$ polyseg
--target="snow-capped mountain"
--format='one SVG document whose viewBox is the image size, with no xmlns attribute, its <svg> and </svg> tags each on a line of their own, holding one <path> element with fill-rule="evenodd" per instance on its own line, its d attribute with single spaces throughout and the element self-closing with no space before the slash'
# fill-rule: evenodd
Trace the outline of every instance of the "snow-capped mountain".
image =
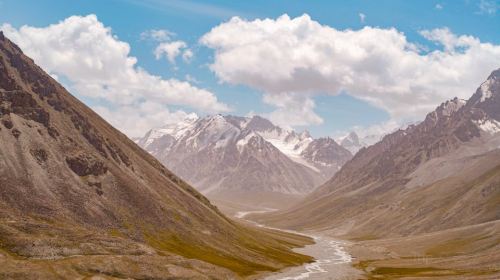
<svg viewBox="0 0 500 280">
<path fill-rule="evenodd" d="M 218 194 L 237 193 L 240 198 L 242 192 L 264 193 L 268 192 L 291 195 L 302 195 L 311 192 L 314 188 L 333 176 L 344 163 L 352 157 L 351 153 L 329 138 L 314 139 L 307 131 L 300 133 L 276 126 L 268 120 L 259 116 L 245 117 L 216 115 L 199 118 L 192 114 L 184 121 L 151 130 L 137 143 L 156 157 L 174 172 L 206 194 Z"/>
<path fill-rule="evenodd" d="M 369 146 L 374 144 L 381 140 L 384 135 L 382 134 L 377 134 L 367 135 L 361 138 L 356 132 L 352 131 L 348 135 L 338 138 L 337 141 L 344 148 L 350 151 L 353 155 L 357 153 L 361 148 Z"/>
</svg>

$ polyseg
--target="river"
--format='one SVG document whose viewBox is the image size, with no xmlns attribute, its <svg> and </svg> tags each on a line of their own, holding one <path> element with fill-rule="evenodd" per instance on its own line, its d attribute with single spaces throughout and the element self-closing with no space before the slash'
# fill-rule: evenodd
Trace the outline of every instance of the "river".
<svg viewBox="0 0 500 280">
<path fill-rule="evenodd" d="M 241 211 L 236 213 L 235 217 L 246 221 L 255 224 L 256 226 L 306 236 L 314 239 L 315 243 L 301 248 L 295 249 L 296 252 L 311 256 L 316 260 L 314 262 L 295 267 L 289 268 L 277 273 L 267 276 L 264 280 L 291 280 L 314 279 L 355 279 L 356 270 L 352 268 L 350 264 L 352 260 L 351 256 L 345 249 L 346 242 L 323 235 L 320 233 L 306 233 L 269 227 L 244 218 L 248 215 L 251 214 L 275 211 L 275 208 L 255 211 Z"/>
</svg>

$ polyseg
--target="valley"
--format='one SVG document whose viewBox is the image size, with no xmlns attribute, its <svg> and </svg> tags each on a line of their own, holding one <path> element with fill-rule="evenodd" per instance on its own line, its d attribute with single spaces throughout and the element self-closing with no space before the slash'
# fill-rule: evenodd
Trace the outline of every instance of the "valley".
<svg viewBox="0 0 500 280">
<path fill-rule="evenodd" d="M 500 280 L 500 40 L 498 35 L 500 0 L 442 1 L 292 1 L 264 1 L 134 0 L 120 1 L 0 0 L 0 221 L 0 280 L 475 280 Z"/>
</svg>

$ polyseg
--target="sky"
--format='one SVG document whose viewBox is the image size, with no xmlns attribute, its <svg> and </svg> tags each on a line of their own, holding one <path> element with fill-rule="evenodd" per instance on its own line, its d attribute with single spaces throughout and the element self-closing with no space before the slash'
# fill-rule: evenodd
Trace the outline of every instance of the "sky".
<svg viewBox="0 0 500 280">
<path fill-rule="evenodd" d="M 201 116 L 218 113 L 244 116 L 261 115 L 282 126 L 299 130 L 308 129 L 313 136 L 339 136 L 353 130 L 362 135 L 384 133 L 408 123 L 421 120 L 440 103 L 456 96 L 467 99 L 493 69 L 500 68 L 500 0 L 407 1 L 369 0 L 335 1 L 222 1 L 98 0 L 74 1 L 42 0 L 36 1 L 0 0 L 0 29 L 37 63 L 75 95 L 116 127 L 131 137 L 139 137 L 152 128 L 179 121 L 194 114 Z"/>
</svg>

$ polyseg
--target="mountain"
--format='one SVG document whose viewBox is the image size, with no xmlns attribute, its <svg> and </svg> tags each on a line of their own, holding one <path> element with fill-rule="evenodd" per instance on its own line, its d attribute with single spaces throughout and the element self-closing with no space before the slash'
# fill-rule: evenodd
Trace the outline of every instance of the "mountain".
<svg viewBox="0 0 500 280">
<path fill-rule="evenodd" d="M 342 137 L 337 138 L 337 142 L 344 148 L 350 151 L 353 156 L 361 149 L 372 145 L 380 141 L 386 134 L 371 134 L 360 137 L 356 132 L 352 131 L 350 133 Z M 405 125 L 409 126 L 410 124 Z M 395 131 L 398 129 L 394 130 Z"/>
<path fill-rule="evenodd" d="M 430 238 L 426 239 L 427 245 L 443 249 L 432 252 L 449 252 L 447 257 L 470 253 L 467 259 L 463 258 L 461 263 L 480 258 L 500 261 L 500 248 L 498 238 L 500 211 L 500 69 L 492 73 L 467 102 L 456 98 L 442 104 L 434 111 L 428 114 L 423 122 L 395 132 L 386 136 L 375 145 L 362 149 L 329 180 L 306 198 L 289 209 L 262 217 L 257 220 L 276 226 L 297 229 L 321 229 L 352 240 L 363 240 L 426 236 L 431 233 L 443 232 L 447 236 L 460 227 L 460 232 L 470 232 L 484 223 L 484 233 L 460 237 L 456 234 L 445 243 Z M 482 247 L 473 246 L 476 241 L 482 243 Z M 490 268 L 484 265 L 483 270 L 490 272 Z M 432 258 L 429 254 L 425 253 L 421 256 Z M 441 261 L 442 265 L 451 260 Z"/>
<path fill-rule="evenodd" d="M 262 206 L 273 207 L 280 203 L 289 203 L 299 196 L 305 195 L 332 176 L 351 156 L 350 152 L 343 148 L 330 138 L 313 139 L 307 131 L 300 133 L 275 126 L 268 120 L 258 116 L 244 117 L 215 115 L 199 118 L 193 115 L 178 123 L 151 130 L 137 143 L 185 180 L 195 186 L 198 190 L 212 198 L 234 201 L 253 205 L 257 202 Z"/>
<path fill-rule="evenodd" d="M 159 279 L 235 279 L 266 271 L 273 271 L 310 260 L 310 258 L 293 252 L 289 249 L 310 242 L 304 238 L 262 231 L 239 224 L 227 218 L 203 196 L 71 95 L 0 32 L 0 279 L 80 279 L 84 278 Z"/>
<path fill-rule="evenodd" d="M 359 137 L 356 132 L 352 131 L 347 135 L 338 139 L 339 144 L 346 149 L 350 151 L 353 155 L 359 150 L 368 145 L 365 143 L 360 141 Z"/>
</svg>

